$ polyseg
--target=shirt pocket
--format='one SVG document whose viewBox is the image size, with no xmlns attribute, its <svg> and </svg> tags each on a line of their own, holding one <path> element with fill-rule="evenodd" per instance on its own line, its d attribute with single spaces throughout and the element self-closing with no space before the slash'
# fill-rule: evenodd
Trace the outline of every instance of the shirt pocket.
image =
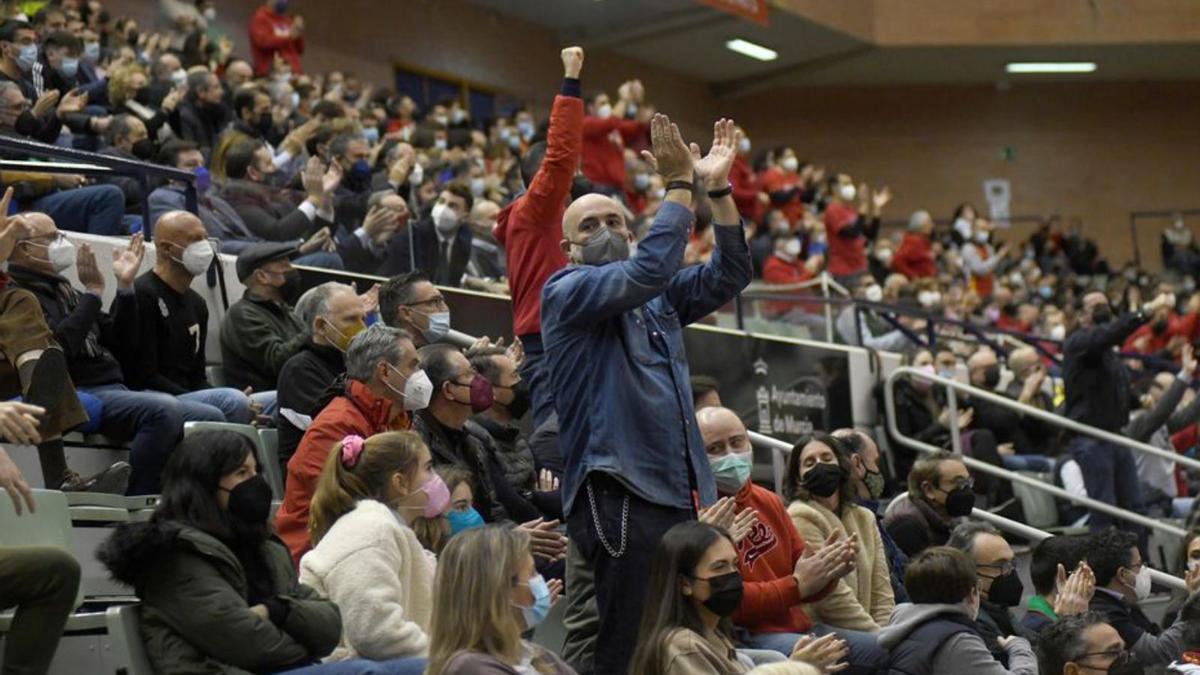
<svg viewBox="0 0 1200 675">
<path fill-rule="evenodd" d="M 682 331 L 683 329 L 678 313 L 673 309 L 656 316 L 664 340 L 670 349 L 670 358 L 678 362 L 686 362 L 686 356 Z"/>
<path fill-rule="evenodd" d="M 638 312 L 629 312 L 622 316 L 621 321 L 622 338 L 626 346 L 626 350 L 632 359 L 643 364 L 653 364 L 659 359 L 651 342 L 650 334 L 652 329 Z"/>
</svg>

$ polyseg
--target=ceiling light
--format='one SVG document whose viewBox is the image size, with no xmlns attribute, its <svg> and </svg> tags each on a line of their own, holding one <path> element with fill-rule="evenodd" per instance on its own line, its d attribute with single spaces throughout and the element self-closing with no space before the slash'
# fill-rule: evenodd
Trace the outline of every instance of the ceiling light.
<svg viewBox="0 0 1200 675">
<path fill-rule="evenodd" d="M 740 39 L 732 39 L 725 43 L 727 48 L 733 51 L 761 61 L 772 61 L 778 58 L 778 53 L 773 50 L 746 40 Z"/>
<path fill-rule="evenodd" d="M 1015 74 L 1046 73 L 1090 73 L 1097 70 L 1097 64 L 1093 62 L 1015 62 L 1006 64 L 1006 72 Z"/>
</svg>

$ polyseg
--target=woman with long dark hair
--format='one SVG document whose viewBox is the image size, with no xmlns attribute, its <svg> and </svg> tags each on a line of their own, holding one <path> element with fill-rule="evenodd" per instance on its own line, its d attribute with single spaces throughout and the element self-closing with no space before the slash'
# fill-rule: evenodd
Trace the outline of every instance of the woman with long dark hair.
<svg viewBox="0 0 1200 675">
<path fill-rule="evenodd" d="M 191 434 L 176 447 L 164 471 L 162 499 L 148 522 L 121 525 L 97 553 L 114 578 L 132 586 L 141 600 L 140 634 L 155 672 L 174 673 L 284 672 L 337 674 L 362 672 L 365 661 L 313 665 L 337 647 L 342 628 L 338 607 L 298 582 L 288 551 L 273 534 L 269 523 L 271 490 L 259 473 L 260 464 L 250 439 L 236 432 L 208 431 Z"/>
<path fill-rule="evenodd" d="M 692 520 L 672 527 L 660 541 L 651 564 L 648 596 L 639 632 L 640 638 L 629 672 L 641 675 L 721 675 L 747 673 L 755 666 L 749 659 L 737 653 L 733 644 L 730 618 L 742 599 L 742 578 L 738 570 L 738 554 L 733 540 L 724 529 Z M 832 633 L 822 638 L 802 640 L 792 658 L 831 666 L 846 654 L 845 647 Z"/>
</svg>

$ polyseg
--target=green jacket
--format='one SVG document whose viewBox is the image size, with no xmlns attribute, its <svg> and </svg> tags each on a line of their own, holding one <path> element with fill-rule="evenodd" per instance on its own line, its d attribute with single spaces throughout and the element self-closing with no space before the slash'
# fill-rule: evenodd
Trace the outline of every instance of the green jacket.
<svg viewBox="0 0 1200 675">
<path fill-rule="evenodd" d="M 200 530 L 170 522 L 146 522 L 121 525 L 100 548 L 97 555 L 115 578 L 133 586 L 142 603 L 140 630 L 147 654 L 156 672 L 174 675 L 231 674 L 275 672 L 314 663 L 337 647 L 342 629 L 340 613 L 335 604 L 299 583 L 286 548 L 274 537 L 262 543 L 278 599 L 288 610 L 278 626 L 248 610 L 247 583 L 242 566 L 231 550 L 217 539 Z"/>
<path fill-rule="evenodd" d="M 253 297 L 248 293 L 230 307 L 221 324 L 220 341 L 226 384 L 237 389 L 253 387 L 255 391 L 275 391 L 279 373 L 288 359 L 298 353 L 309 337 L 308 327 L 294 314 L 291 307 L 274 301 Z"/>
</svg>

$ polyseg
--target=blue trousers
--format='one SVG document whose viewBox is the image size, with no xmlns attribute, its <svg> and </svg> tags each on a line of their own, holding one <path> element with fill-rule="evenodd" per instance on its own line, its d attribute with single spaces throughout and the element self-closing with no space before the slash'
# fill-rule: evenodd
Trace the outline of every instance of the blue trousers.
<svg viewBox="0 0 1200 675">
<path fill-rule="evenodd" d="M 1088 496 L 1093 499 L 1138 513 L 1143 513 L 1143 499 L 1135 460 L 1129 448 L 1088 437 L 1078 436 L 1070 441 L 1067 450 L 1080 466 Z M 1092 511 L 1089 518 L 1089 529 L 1094 532 L 1105 529 L 1116 522 L 1112 516 Z M 1136 526 L 1121 522 L 1119 527 L 1136 531 Z"/>
<path fill-rule="evenodd" d="M 250 423 L 249 398 L 242 391 L 226 387 L 200 390 L 183 394 L 177 397 L 183 407 L 183 421 L 213 421 L 246 424 Z"/>
<path fill-rule="evenodd" d="M 317 267 L 326 269 L 341 270 L 345 268 L 341 257 L 337 252 L 320 251 L 298 256 L 292 261 L 296 264 L 306 266 Z"/>
<path fill-rule="evenodd" d="M 548 374 L 543 366 L 544 362 L 544 351 L 541 336 L 538 332 L 519 336 L 525 351 L 525 358 L 519 370 L 522 380 L 527 383 L 531 394 L 534 419 L 534 428 L 539 427 L 554 410 Z"/>
<path fill-rule="evenodd" d="M 124 385 L 113 384 L 81 389 L 81 393 L 95 397 L 103 404 L 98 431 L 107 436 L 129 442 L 132 471 L 128 488 L 129 495 L 156 494 L 160 492 L 162 471 L 170 454 L 181 439 L 184 419 L 183 407 L 175 397 L 157 392 L 128 390 Z"/>
<path fill-rule="evenodd" d="M 889 654 L 878 643 L 874 635 L 863 632 L 837 628 L 821 624 L 815 624 L 810 633 L 818 638 L 830 633 L 835 633 L 848 644 L 849 651 L 846 661 L 849 667 L 843 672 L 849 675 L 871 675 L 885 671 L 889 663 Z M 793 633 L 759 633 L 751 636 L 748 642 L 750 646 L 756 649 L 772 650 L 790 656 L 801 635 Z"/>
<path fill-rule="evenodd" d="M 26 210 L 44 212 L 52 218 L 60 230 L 91 233 L 101 235 L 123 235 L 127 233 L 122 218 L 124 214 L 124 196 L 120 188 L 113 185 L 93 185 L 70 190 L 54 192 L 33 200 Z"/>
<path fill-rule="evenodd" d="M 1041 455 L 1009 455 L 1011 456 L 1000 455 L 1004 468 L 1013 471 L 1026 471 L 1044 473 L 1051 473 L 1054 469 L 1054 462 L 1048 457 Z"/>
</svg>

